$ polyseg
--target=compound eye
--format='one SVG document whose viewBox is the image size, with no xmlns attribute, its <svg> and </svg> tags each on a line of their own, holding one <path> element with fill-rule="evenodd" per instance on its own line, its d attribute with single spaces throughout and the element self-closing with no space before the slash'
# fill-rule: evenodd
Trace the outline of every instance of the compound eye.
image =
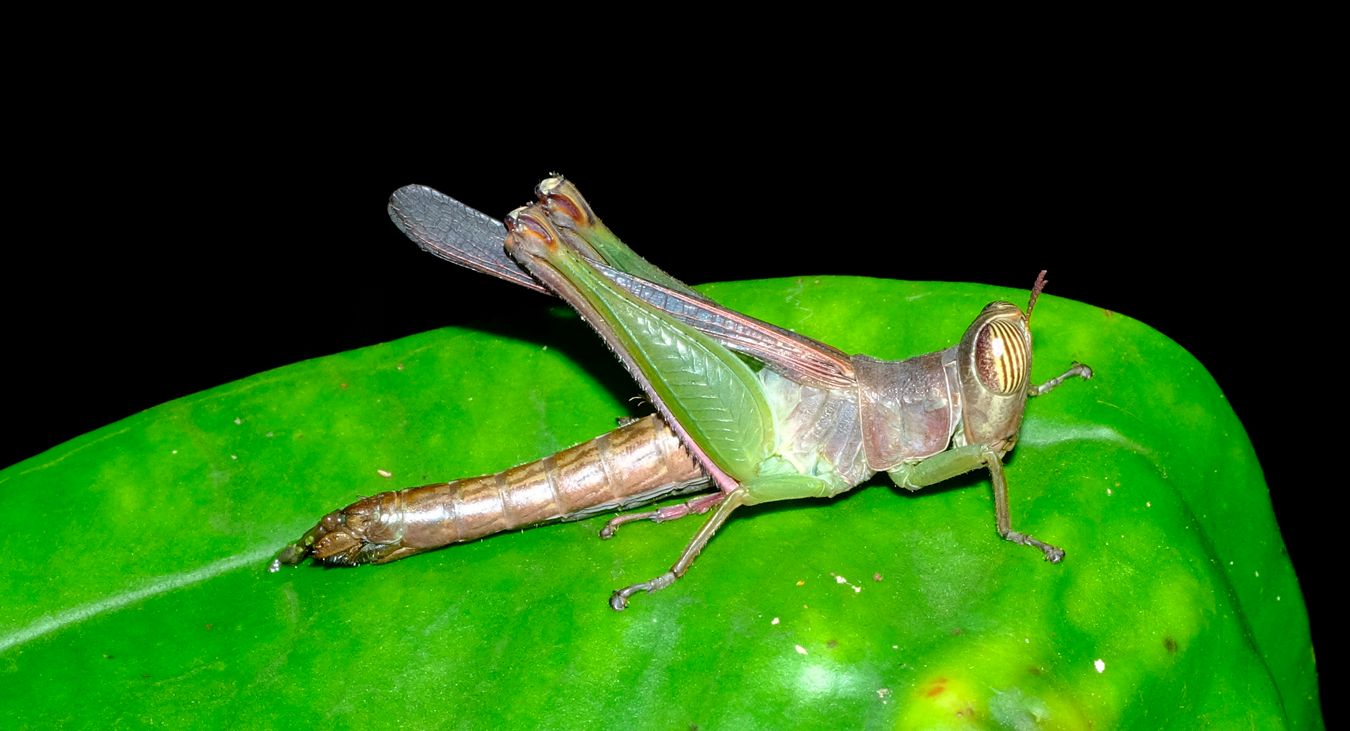
<svg viewBox="0 0 1350 731">
<path fill-rule="evenodd" d="M 1015 323 L 1005 320 L 993 320 L 984 326 L 977 337 L 975 345 L 975 370 L 980 380 L 985 387 L 1001 395 L 1011 395 L 1023 391 L 1027 382 L 1029 366 L 1029 353 L 1026 339 Z"/>
</svg>

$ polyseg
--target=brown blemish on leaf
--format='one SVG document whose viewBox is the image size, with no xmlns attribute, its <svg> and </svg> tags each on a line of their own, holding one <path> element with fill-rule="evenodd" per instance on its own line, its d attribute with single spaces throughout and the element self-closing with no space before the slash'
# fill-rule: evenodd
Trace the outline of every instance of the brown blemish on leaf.
<svg viewBox="0 0 1350 731">
<path fill-rule="evenodd" d="M 1165 648 L 1169 654 L 1176 654 L 1178 647 L 1177 641 L 1169 636 L 1165 638 L 1163 643 Z"/>
</svg>

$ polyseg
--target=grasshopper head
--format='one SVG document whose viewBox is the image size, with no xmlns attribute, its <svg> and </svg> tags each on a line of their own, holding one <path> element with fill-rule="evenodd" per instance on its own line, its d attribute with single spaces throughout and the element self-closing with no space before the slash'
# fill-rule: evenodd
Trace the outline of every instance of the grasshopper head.
<svg viewBox="0 0 1350 731">
<path fill-rule="evenodd" d="M 967 330 L 958 347 L 958 359 L 961 375 L 964 437 L 967 444 L 986 444 L 1001 454 L 1011 449 L 1016 440 L 1026 401 L 1032 358 L 1032 343 L 1028 317 L 1013 303 L 999 301 L 987 305 Z"/>
</svg>

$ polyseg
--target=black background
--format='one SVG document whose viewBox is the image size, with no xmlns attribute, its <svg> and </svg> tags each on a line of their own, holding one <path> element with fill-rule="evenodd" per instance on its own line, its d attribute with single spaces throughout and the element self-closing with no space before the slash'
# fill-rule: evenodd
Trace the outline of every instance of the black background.
<svg viewBox="0 0 1350 731">
<path fill-rule="evenodd" d="M 244 107 L 203 100 L 123 121 L 114 107 L 90 106 L 94 121 L 62 136 L 36 133 L 10 152 L 26 160 L 9 195 L 11 235 L 3 254 L 3 411 L 9 425 L 0 455 L 4 466 L 156 404 L 281 365 L 486 317 L 537 317 L 544 297 L 438 262 L 401 237 L 383 212 L 389 192 L 411 181 L 428 184 L 496 217 L 529 200 L 534 182 L 556 170 L 575 180 L 610 226 L 658 265 L 689 282 L 835 273 L 1029 286 L 1040 268 L 1050 269 L 1049 292 L 1121 312 L 1153 325 L 1191 351 L 1210 369 L 1250 431 L 1318 630 L 1328 625 L 1329 512 L 1303 470 L 1308 432 L 1329 408 L 1311 387 L 1314 282 L 1303 258 L 1316 235 L 1304 223 L 1324 202 L 1300 182 L 1297 155 L 1238 104 L 1213 110 L 1180 96 L 1141 108 L 1105 99 L 1033 114 L 1034 105 L 905 115 L 855 102 L 827 122 L 801 117 L 795 107 L 767 104 L 740 122 L 720 109 L 656 108 L 640 113 L 596 112 L 567 127 L 510 99 L 445 110 L 395 100 L 373 125 L 356 102 L 311 111 L 301 102 L 274 99 Z"/>
</svg>

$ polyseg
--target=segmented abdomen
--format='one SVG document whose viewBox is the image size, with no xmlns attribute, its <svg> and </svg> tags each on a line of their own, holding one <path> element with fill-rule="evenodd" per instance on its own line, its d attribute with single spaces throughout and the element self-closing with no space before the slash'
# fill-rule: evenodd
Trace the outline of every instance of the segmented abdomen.
<svg viewBox="0 0 1350 731">
<path fill-rule="evenodd" d="M 496 533 L 551 521 L 579 519 L 598 513 L 645 504 L 667 496 L 701 490 L 708 479 L 658 415 L 635 420 L 604 435 L 549 456 L 495 474 L 383 493 L 367 498 L 326 516 L 311 532 L 309 552 L 320 561 L 337 564 L 383 563 L 454 543 L 465 542 Z"/>
</svg>

